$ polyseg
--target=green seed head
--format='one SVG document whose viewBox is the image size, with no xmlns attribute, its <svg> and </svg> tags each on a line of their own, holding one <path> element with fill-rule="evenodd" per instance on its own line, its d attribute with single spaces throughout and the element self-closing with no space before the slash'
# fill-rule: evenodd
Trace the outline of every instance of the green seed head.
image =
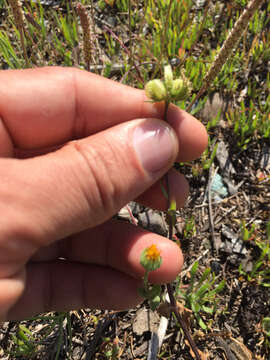
<svg viewBox="0 0 270 360">
<path fill-rule="evenodd" d="M 181 76 L 181 78 L 179 78 L 173 81 L 173 85 L 171 91 L 171 95 L 173 100 L 183 100 L 189 95 L 190 89 L 190 84 L 188 80 L 185 77 Z"/>
<path fill-rule="evenodd" d="M 171 95 L 174 99 L 178 99 L 182 97 L 184 94 L 185 90 L 184 81 L 180 78 L 175 80 L 174 79 L 171 90 Z"/>
<path fill-rule="evenodd" d="M 155 102 L 162 101 L 166 99 L 166 89 L 163 82 L 159 79 L 155 79 L 146 83 L 145 87 L 145 91 L 148 98 Z"/>
</svg>

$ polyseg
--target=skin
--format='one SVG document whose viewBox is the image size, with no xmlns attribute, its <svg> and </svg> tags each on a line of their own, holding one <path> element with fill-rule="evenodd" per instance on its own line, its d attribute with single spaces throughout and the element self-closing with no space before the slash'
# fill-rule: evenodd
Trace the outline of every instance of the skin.
<svg viewBox="0 0 270 360">
<path fill-rule="evenodd" d="M 172 241 L 129 224 L 112 220 L 113 215 L 130 200 L 137 199 L 142 203 L 158 209 L 166 209 L 166 200 L 161 191 L 159 179 L 168 171 L 171 190 L 179 207 L 183 206 L 188 194 L 188 185 L 183 176 L 170 169 L 175 161 L 189 161 L 198 157 L 207 145 L 207 134 L 201 123 L 185 112 L 173 106 L 169 108 L 168 121 L 174 132 L 174 155 L 165 167 L 154 173 L 146 172 L 134 151 L 131 139 L 134 129 L 142 123 L 163 121 L 164 105 L 147 103 L 144 92 L 77 69 L 51 67 L 47 68 L 0 72 L 0 282 L 0 320 L 22 319 L 41 312 L 56 310 L 60 311 L 86 307 L 97 308 L 124 309 L 132 307 L 142 300 L 137 293 L 144 271 L 139 262 L 140 254 L 144 248 L 154 243 L 159 247 L 163 261 L 161 268 L 151 274 L 150 280 L 155 283 L 171 282 L 181 270 L 183 259 L 180 249 Z"/>
</svg>

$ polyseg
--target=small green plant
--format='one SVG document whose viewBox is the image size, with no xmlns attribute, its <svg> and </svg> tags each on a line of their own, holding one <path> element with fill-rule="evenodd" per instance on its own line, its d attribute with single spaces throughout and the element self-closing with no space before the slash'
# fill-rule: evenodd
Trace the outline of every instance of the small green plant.
<svg viewBox="0 0 270 360">
<path fill-rule="evenodd" d="M 8 65 L 11 69 L 15 69 L 23 67 L 23 60 L 17 56 L 17 49 L 14 48 L 8 36 L 5 32 L 1 31 L 0 32 L 0 52 L 4 60 Z"/>
<path fill-rule="evenodd" d="M 200 327 L 204 330 L 209 329 L 202 317 L 202 313 L 213 315 L 216 311 L 219 300 L 217 295 L 224 289 L 226 283 L 224 279 L 218 283 L 215 275 L 210 268 L 206 268 L 201 275 L 197 281 L 199 264 L 197 260 L 192 267 L 190 271 L 190 277 L 189 286 L 185 290 L 179 287 L 178 294 L 179 298 L 183 300 L 186 307 L 192 310 L 195 318 Z"/>
<path fill-rule="evenodd" d="M 111 338 L 107 337 L 106 337 L 102 339 L 102 343 L 100 346 L 99 352 L 105 357 L 105 359 L 111 360 L 115 360 L 119 359 L 120 352 L 119 341 L 119 340 L 116 336 L 116 338 L 112 340 Z"/>
<path fill-rule="evenodd" d="M 33 358 L 36 352 L 36 350 L 37 344 L 36 344 L 33 336 L 30 330 L 23 325 L 19 325 L 19 329 L 17 333 L 17 335 L 12 335 L 12 338 L 15 345 L 15 350 L 11 353 L 13 353 L 13 356 L 21 356 L 25 358 L 25 359 L 29 359 Z"/>
<path fill-rule="evenodd" d="M 44 316 L 39 316 L 29 319 L 30 320 L 40 322 L 44 322 L 43 333 L 42 337 L 37 342 L 29 329 L 23 325 L 19 323 L 19 329 L 16 336 L 12 335 L 13 343 L 14 341 L 15 349 L 11 352 L 15 356 L 22 356 L 27 359 L 31 359 L 35 358 L 37 348 L 42 342 L 42 340 L 49 336 L 53 332 L 57 329 L 58 333 L 56 348 L 56 352 L 54 356 L 54 360 L 58 360 L 60 358 L 60 354 L 64 341 L 64 322 L 66 322 L 66 325 L 69 342 L 71 345 L 72 333 L 70 315 L 68 312 L 60 312 L 52 315 Z"/>
<path fill-rule="evenodd" d="M 208 131 L 213 128 L 217 126 L 219 122 L 221 116 L 222 110 L 223 109 L 219 109 L 215 117 L 211 118 L 208 122 L 206 126 L 207 131 Z"/>
<path fill-rule="evenodd" d="M 186 219 L 184 228 L 183 235 L 185 239 L 189 239 L 193 237 L 196 233 L 196 231 L 195 220 L 193 216 L 192 216 L 187 219 Z"/>
<path fill-rule="evenodd" d="M 253 101 L 250 101 L 250 106 L 247 108 L 243 100 L 240 105 L 240 110 L 238 109 L 233 111 L 229 111 L 226 115 L 229 122 L 233 127 L 233 131 L 237 138 L 237 146 L 241 148 L 246 149 L 247 146 L 252 139 L 254 135 L 257 135 L 261 125 L 262 121 L 262 117 L 260 113 L 254 106 Z"/>
<path fill-rule="evenodd" d="M 259 285 L 269 288 L 270 286 L 270 222 L 268 222 L 266 226 L 266 233 L 267 239 L 261 240 L 256 240 L 255 242 L 260 252 L 259 256 L 253 264 L 252 268 L 250 272 L 246 272 L 243 267 L 241 263 L 239 267 L 239 271 L 240 275 L 245 276 L 247 280 L 251 282 L 255 282 Z"/>
<path fill-rule="evenodd" d="M 217 149 L 218 147 L 218 143 L 212 145 L 213 141 L 209 138 L 208 142 L 208 146 L 207 148 L 202 155 L 201 158 L 202 169 L 204 170 L 208 170 L 211 166 L 213 163 L 216 156 Z"/>
<path fill-rule="evenodd" d="M 140 259 L 140 264 L 144 267 L 145 271 L 143 282 L 143 288 L 139 288 L 139 293 L 143 298 L 148 300 L 151 309 L 154 310 L 157 308 L 160 303 L 161 299 L 161 286 L 156 284 L 150 284 L 148 280 L 149 274 L 152 271 L 156 270 L 160 267 L 162 263 L 162 259 L 160 255 L 160 252 L 155 244 L 152 244 L 151 246 L 143 250 Z"/>
<path fill-rule="evenodd" d="M 253 237 L 255 230 L 255 223 L 252 224 L 249 230 L 247 226 L 246 227 L 246 223 L 244 219 L 241 223 L 240 229 L 243 242 L 244 241 L 250 241 Z"/>
<path fill-rule="evenodd" d="M 71 48 L 73 48 L 77 46 L 78 42 L 77 28 L 75 27 L 77 26 L 76 21 L 69 16 L 60 16 L 56 13 L 54 13 L 55 18 L 58 28 L 62 33 L 63 37 L 64 35 L 65 43 Z"/>
<path fill-rule="evenodd" d="M 270 350 L 270 317 L 265 317 L 264 319 L 263 317 L 262 323 L 262 327 L 265 338 L 265 346 L 269 348 Z"/>
</svg>

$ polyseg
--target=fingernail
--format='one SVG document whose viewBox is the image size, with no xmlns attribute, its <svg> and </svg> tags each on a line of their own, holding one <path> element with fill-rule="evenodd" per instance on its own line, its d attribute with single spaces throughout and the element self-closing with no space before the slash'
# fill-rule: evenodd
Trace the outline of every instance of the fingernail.
<svg viewBox="0 0 270 360">
<path fill-rule="evenodd" d="M 161 171 L 163 168 L 167 168 L 168 164 L 172 161 L 173 157 L 176 153 L 177 141 L 173 132 L 170 127 L 165 124 L 159 120 L 153 119 L 148 119 L 143 122 L 134 130 L 133 137 L 133 141 L 135 150 L 140 161 L 144 169 L 149 172 L 154 172 Z"/>
</svg>

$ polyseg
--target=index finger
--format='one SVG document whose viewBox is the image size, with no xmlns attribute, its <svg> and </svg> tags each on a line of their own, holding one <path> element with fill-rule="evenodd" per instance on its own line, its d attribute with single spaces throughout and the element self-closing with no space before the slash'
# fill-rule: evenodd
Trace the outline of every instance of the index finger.
<svg viewBox="0 0 270 360">
<path fill-rule="evenodd" d="M 36 69 L 1 71 L 0 76 L 0 114 L 14 145 L 19 148 L 27 149 L 40 148 L 60 144 L 72 139 L 83 137 L 139 115 L 141 111 L 137 106 L 142 103 L 142 93 L 132 88 L 117 83 L 93 74 L 73 68 L 48 67 Z"/>
<path fill-rule="evenodd" d="M 162 118 L 164 109 L 162 104 L 152 104 L 148 102 L 143 91 L 118 83 L 94 74 L 74 68 L 48 67 L 32 69 L 0 71 L 0 116 L 2 120 L 0 127 L 0 155 L 4 153 L 12 153 L 13 146 L 20 149 L 38 149 L 60 145 L 68 141 L 84 137 L 131 119 L 155 117 Z M 190 124 L 182 129 L 182 137 L 186 139 L 185 133 L 202 135 L 201 131 L 189 131 L 191 126 L 202 129 L 202 125 L 191 116 L 184 112 L 174 115 L 173 125 L 175 128 L 175 117 L 179 117 L 179 120 L 191 120 Z M 202 150 L 196 151 L 195 157 L 199 155 Z"/>
</svg>

